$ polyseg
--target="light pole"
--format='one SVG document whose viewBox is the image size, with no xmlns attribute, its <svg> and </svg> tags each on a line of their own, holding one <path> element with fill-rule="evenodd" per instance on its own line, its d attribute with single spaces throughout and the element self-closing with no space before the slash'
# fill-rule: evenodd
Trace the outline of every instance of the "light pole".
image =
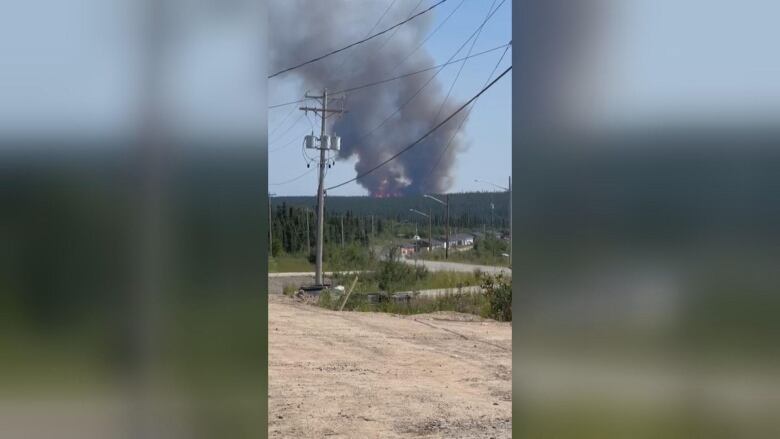
<svg viewBox="0 0 780 439">
<path fill-rule="evenodd" d="M 449 239 L 449 203 L 448 194 L 445 194 L 445 202 L 435 197 L 425 194 L 427 195 L 423 195 L 424 198 L 428 198 L 445 206 L 445 237 L 446 241 L 445 248 L 445 259 L 448 259 Z"/>
<path fill-rule="evenodd" d="M 311 253 L 310 234 L 309 215 L 311 209 L 305 206 L 304 210 L 306 223 L 306 253 L 307 261 L 309 257 L 310 257 Z"/>
<path fill-rule="evenodd" d="M 418 214 L 428 218 L 429 220 L 429 253 L 432 253 L 432 215 L 419 211 L 415 209 L 409 209 L 410 211 Z"/>
<path fill-rule="evenodd" d="M 269 250 L 268 250 L 273 258 L 273 248 L 272 244 L 273 238 L 273 230 L 272 209 L 272 205 L 271 198 L 277 194 L 271 193 L 269 191 L 268 195 L 269 223 Z"/>
<path fill-rule="evenodd" d="M 488 184 L 501 189 L 507 191 L 509 199 L 508 203 L 509 205 L 509 264 L 511 269 L 512 259 L 512 211 L 511 176 L 509 176 L 508 181 L 508 187 L 504 187 L 488 181 L 477 179 L 473 181 Z"/>
</svg>

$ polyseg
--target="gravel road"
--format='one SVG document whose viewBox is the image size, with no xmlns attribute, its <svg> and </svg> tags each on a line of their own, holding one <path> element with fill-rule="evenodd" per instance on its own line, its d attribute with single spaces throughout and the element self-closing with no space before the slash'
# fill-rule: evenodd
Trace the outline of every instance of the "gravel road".
<svg viewBox="0 0 780 439">
<path fill-rule="evenodd" d="M 403 317 L 377 313 L 335 312 L 296 302 L 284 296 L 269 296 L 269 435 L 275 438 L 511 438 L 511 360 L 511 325 L 453 313 L 445 313 Z"/>
</svg>

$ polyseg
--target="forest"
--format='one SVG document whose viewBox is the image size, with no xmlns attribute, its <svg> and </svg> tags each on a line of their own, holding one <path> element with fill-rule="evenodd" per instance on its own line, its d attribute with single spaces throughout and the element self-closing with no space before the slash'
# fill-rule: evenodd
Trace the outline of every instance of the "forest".
<svg viewBox="0 0 780 439">
<path fill-rule="evenodd" d="M 382 245 L 399 238 L 404 238 L 417 234 L 425 239 L 429 233 L 429 219 L 409 210 L 415 209 L 431 215 L 430 227 L 435 239 L 445 234 L 446 215 L 444 206 L 421 196 L 412 197 L 376 198 L 355 196 L 351 197 L 327 197 L 324 236 L 325 247 L 343 247 L 353 245 L 365 248 Z M 316 233 L 316 201 L 314 197 L 273 197 L 271 217 L 272 231 L 271 253 L 273 257 L 288 254 L 305 255 L 315 245 Z M 449 194 L 450 212 L 449 224 L 451 234 L 462 232 L 506 231 L 508 227 L 508 193 L 473 192 Z M 435 195 L 440 199 L 444 199 L 443 195 Z"/>
</svg>

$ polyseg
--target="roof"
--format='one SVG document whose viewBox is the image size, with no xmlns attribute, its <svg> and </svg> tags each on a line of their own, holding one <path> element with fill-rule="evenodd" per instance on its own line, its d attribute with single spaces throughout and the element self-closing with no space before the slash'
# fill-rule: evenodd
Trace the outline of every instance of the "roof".
<svg viewBox="0 0 780 439">
<path fill-rule="evenodd" d="M 470 234 L 460 233 L 454 235 L 450 237 L 450 240 L 465 240 L 474 239 L 474 236 Z"/>
</svg>

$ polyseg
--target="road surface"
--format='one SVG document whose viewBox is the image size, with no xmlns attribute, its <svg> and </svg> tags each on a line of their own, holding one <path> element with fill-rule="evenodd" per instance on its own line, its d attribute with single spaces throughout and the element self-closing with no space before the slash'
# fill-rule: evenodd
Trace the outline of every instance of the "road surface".
<svg viewBox="0 0 780 439">
<path fill-rule="evenodd" d="M 295 302 L 285 296 L 269 296 L 269 435 L 275 438 L 511 438 L 511 407 L 511 325 L 452 313 L 402 317 L 379 313 L 337 312 Z"/>
<path fill-rule="evenodd" d="M 415 259 L 406 259 L 402 258 L 401 260 L 409 264 L 415 264 L 424 265 L 429 271 L 445 271 L 468 272 L 472 272 L 478 269 L 485 273 L 495 274 L 502 273 L 511 275 L 511 270 L 507 267 L 480 265 L 439 261 L 435 261 L 418 259 L 415 263 Z"/>
</svg>

